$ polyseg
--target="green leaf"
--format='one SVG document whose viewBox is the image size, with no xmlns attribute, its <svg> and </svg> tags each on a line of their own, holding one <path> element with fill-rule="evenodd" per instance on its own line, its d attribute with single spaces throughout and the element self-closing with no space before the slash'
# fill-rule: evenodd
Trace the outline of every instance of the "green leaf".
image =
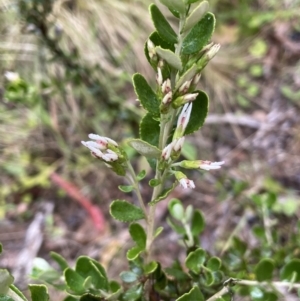
<svg viewBox="0 0 300 301">
<path fill-rule="evenodd" d="M 131 185 L 119 185 L 118 187 L 120 191 L 125 192 L 123 193 L 128 193 L 132 191 L 134 187 Z"/>
<path fill-rule="evenodd" d="M 147 204 L 149 204 L 151 206 L 158 203 L 160 201 L 166 199 L 169 195 L 174 189 L 177 186 L 175 182 L 172 186 L 167 188 L 162 191 L 162 192 L 157 198 Z"/>
<path fill-rule="evenodd" d="M 209 270 L 205 270 L 204 273 L 204 280 L 206 285 L 209 286 L 213 285 L 214 284 L 214 280 L 213 273 Z"/>
<path fill-rule="evenodd" d="M 185 13 L 186 8 L 182 0 L 161 0 L 159 1 L 171 10 L 171 11 L 174 10 L 179 12 L 180 13 Z"/>
<path fill-rule="evenodd" d="M 103 300 L 99 295 L 95 295 L 91 293 L 87 293 L 83 295 L 82 295 L 80 299 L 78 300 L 83 301 L 98 301 Z"/>
<path fill-rule="evenodd" d="M 7 271 L 9 270 L 4 269 L 0 269 L 0 295 L 6 295 L 9 289 L 9 286 L 13 283 L 14 279 L 12 275 Z"/>
<path fill-rule="evenodd" d="M 209 3 L 206 1 L 202 1 L 191 13 L 187 19 L 185 25 L 183 29 L 183 32 L 185 32 L 189 30 L 202 19 L 202 18 L 208 11 L 209 7 Z"/>
<path fill-rule="evenodd" d="M 193 236 L 197 236 L 202 233 L 205 227 L 205 221 L 202 213 L 200 210 L 196 209 L 193 214 L 193 215 L 191 223 L 191 231 Z"/>
<path fill-rule="evenodd" d="M 184 209 L 182 204 L 180 200 L 175 198 L 171 200 L 170 201 L 168 204 L 168 208 L 171 215 L 176 219 L 180 221 L 184 218 L 185 214 L 184 213 Z"/>
<path fill-rule="evenodd" d="M 123 282 L 127 283 L 131 283 L 137 281 L 138 279 L 138 275 L 130 271 L 123 271 L 122 273 L 121 271 L 120 278 L 121 278 Z"/>
<path fill-rule="evenodd" d="M 192 252 L 190 252 L 185 261 L 186 267 L 195 273 L 199 273 L 203 264 L 204 264 L 206 257 L 206 253 L 202 248 L 198 248 L 198 249 Z"/>
<path fill-rule="evenodd" d="M 0 301 L 17 301 L 15 300 L 11 297 L 7 295 L 0 295 Z"/>
<path fill-rule="evenodd" d="M 175 90 L 176 92 L 181 86 L 181 85 L 187 81 L 191 80 L 198 72 L 198 68 L 196 64 L 193 64 L 178 80 L 176 83 Z"/>
<path fill-rule="evenodd" d="M 147 275 L 151 274 L 155 272 L 158 266 L 158 263 L 156 261 L 152 261 L 150 262 L 144 266 L 144 271 L 146 275 Z"/>
<path fill-rule="evenodd" d="M 158 46 L 159 47 L 155 47 L 156 52 L 159 56 L 162 59 L 166 61 L 166 63 L 177 70 L 181 71 L 182 69 L 182 63 L 180 57 L 178 56 L 173 52 L 168 49 L 164 49 Z"/>
<path fill-rule="evenodd" d="M 146 171 L 144 170 L 142 170 L 142 171 L 138 173 L 136 179 L 137 177 L 137 181 L 140 181 L 144 179 L 146 175 Z"/>
<path fill-rule="evenodd" d="M 157 179 L 151 179 L 149 182 L 149 186 L 154 187 L 159 186 L 157 185 L 161 184 L 161 181 Z"/>
<path fill-rule="evenodd" d="M 14 293 L 16 294 L 22 299 L 25 301 L 27 301 L 27 299 L 24 295 L 15 285 L 11 284 L 10 287 L 10 292 L 11 290 L 14 295 Z"/>
<path fill-rule="evenodd" d="M 274 268 L 275 266 L 273 260 L 266 258 L 261 260 L 260 261 L 257 265 L 256 264 L 255 271 L 256 279 L 261 282 L 263 281 L 267 281 L 272 280 Z"/>
<path fill-rule="evenodd" d="M 86 256 L 81 256 L 77 259 L 76 264 L 75 271 L 86 280 L 90 276 L 92 281 L 93 286 L 97 289 L 107 290 L 108 286 L 108 282 L 105 270 L 104 269 L 100 264 L 100 263 L 93 259 Z"/>
<path fill-rule="evenodd" d="M 293 283 L 298 282 L 300 281 L 300 259 L 293 259 L 287 263 L 282 269 L 280 273 L 280 278 L 283 282 L 285 280 L 289 281 L 292 281 Z"/>
<path fill-rule="evenodd" d="M 167 222 L 170 227 L 177 233 L 181 235 L 184 235 L 186 232 L 183 226 L 180 226 L 178 225 L 170 219 L 168 218 L 167 217 Z"/>
<path fill-rule="evenodd" d="M 222 263 L 220 259 L 221 258 L 215 257 L 211 257 L 208 261 L 206 265 L 206 267 L 212 271 L 218 271 L 221 267 Z"/>
<path fill-rule="evenodd" d="M 166 42 L 165 40 L 161 38 L 157 32 L 158 31 L 154 31 L 149 37 L 149 38 L 153 43 L 156 46 L 161 46 L 161 48 L 166 49 L 170 49 L 173 53 L 175 50 L 174 44 Z M 154 69 L 156 73 L 157 69 L 158 60 L 153 62 L 150 58 L 148 48 L 147 42 L 146 40 L 144 47 L 144 52 L 147 59 L 151 66 L 154 68 Z"/>
<path fill-rule="evenodd" d="M 127 290 L 123 295 L 123 301 L 134 301 L 138 300 L 141 296 L 143 291 L 142 287 L 143 286 L 139 284 L 139 285 L 134 286 Z"/>
<path fill-rule="evenodd" d="M 203 301 L 205 300 L 202 293 L 201 292 L 198 286 L 194 286 L 188 293 L 186 293 L 177 299 L 175 300 L 178 301 Z"/>
<path fill-rule="evenodd" d="M 140 138 L 145 141 L 152 145 L 157 146 L 158 146 L 160 129 L 160 123 L 152 117 L 150 113 L 147 113 L 142 120 L 140 124 Z"/>
<path fill-rule="evenodd" d="M 0 255 L 3 251 L 3 248 L 1 242 L 0 245 Z"/>
<path fill-rule="evenodd" d="M 48 290 L 47 292 L 47 287 L 44 285 L 29 285 L 30 293 L 31 293 L 31 297 L 32 301 L 48 301 L 49 299 Z"/>
<path fill-rule="evenodd" d="M 163 227 L 159 227 L 155 230 L 154 237 L 154 238 L 158 237 L 162 232 L 164 229 Z"/>
<path fill-rule="evenodd" d="M 141 75 L 141 74 L 137 73 L 133 75 L 133 83 L 135 92 L 144 109 L 148 111 L 151 114 L 155 116 L 159 116 L 160 115 L 160 111 L 159 106 L 160 106 L 160 102 L 157 98 L 155 93 L 149 85 L 145 78 Z"/>
<path fill-rule="evenodd" d="M 81 294 L 85 292 L 84 283 L 85 279 L 80 275 L 70 268 L 68 268 L 64 270 L 64 275 L 66 283 L 70 290 L 74 291 L 77 294 Z"/>
<path fill-rule="evenodd" d="M 147 142 L 140 139 L 129 139 L 128 142 L 129 145 L 133 148 L 141 155 L 146 157 L 147 158 L 156 158 L 156 159 L 160 158 L 161 154 L 161 152 L 157 147 L 152 145 Z"/>
<path fill-rule="evenodd" d="M 185 135 L 191 134 L 192 133 L 200 129 L 204 123 L 208 112 L 208 106 L 209 100 L 207 94 L 202 91 L 198 90 L 194 93 L 199 93 L 197 97 L 193 102 L 193 105 L 191 114 L 189 122 L 185 131 Z"/>
<path fill-rule="evenodd" d="M 144 229 L 141 225 L 137 223 L 132 223 L 129 228 L 129 232 L 133 240 L 136 244 L 141 250 L 145 250 L 147 237 Z"/>
<path fill-rule="evenodd" d="M 115 200 L 111 203 L 110 208 L 110 212 L 111 216 L 117 220 L 124 222 L 133 222 L 142 219 L 146 218 L 142 209 L 126 201 L 122 200 Z"/>
<path fill-rule="evenodd" d="M 150 14 L 155 28 L 158 33 L 161 37 L 163 39 L 169 43 L 173 44 L 177 43 L 177 36 L 175 32 L 164 16 L 159 9 L 155 4 L 151 4 L 149 7 Z"/>
<path fill-rule="evenodd" d="M 138 258 L 138 257 L 144 250 L 143 251 L 140 247 L 136 246 L 128 250 L 126 256 L 129 261 L 132 261 Z"/>
<path fill-rule="evenodd" d="M 197 53 L 206 45 L 208 44 L 214 31 L 215 25 L 215 16 L 211 13 L 207 13 L 191 30 L 188 35 L 184 38 L 182 46 L 182 54 L 188 54 L 186 55 Z"/>
<path fill-rule="evenodd" d="M 247 250 L 247 244 L 243 241 L 238 238 L 239 237 L 234 236 L 232 240 L 232 247 L 235 252 L 236 253 L 237 253 L 241 256 L 243 256 Z"/>
<path fill-rule="evenodd" d="M 53 260 L 56 261 L 62 271 L 64 271 L 67 267 L 68 269 L 68 264 L 66 260 L 59 254 L 55 252 L 50 252 L 50 255 Z"/>
</svg>

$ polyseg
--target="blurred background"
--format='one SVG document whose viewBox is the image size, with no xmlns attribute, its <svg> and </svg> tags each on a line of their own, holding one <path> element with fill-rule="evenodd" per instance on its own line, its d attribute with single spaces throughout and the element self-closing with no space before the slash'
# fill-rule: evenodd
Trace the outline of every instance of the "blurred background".
<svg viewBox="0 0 300 301">
<path fill-rule="evenodd" d="M 34 257 L 49 259 L 49 251 L 57 251 L 71 262 L 78 256 L 84 254 L 98 259 L 116 276 L 119 271 L 114 268 L 126 264 L 122 259 L 129 246 L 127 229 L 123 224 L 115 222 L 109 217 L 109 203 L 116 198 L 132 199 L 136 196 L 125 195 L 115 187 L 124 184 L 123 178 L 118 177 L 93 158 L 80 142 L 90 133 L 108 136 L 122 144 L 126 138 L 138 135 L 138 124 L 143 112 L 136 102 L 131 82 L 132 73 L 141 72 L 154 85 L 156 76 L 143 55 L 144 43 L 154 29 L 148 13 L 149 0 L 0 0 L 0 240 L 5 248 L 0 260 L 0 266 L 11 270 L 20 286 L 29 281 L 25 275 L 31 272 Z M 192 204 L 205 212 L 207 228 L 201 239 L 203 247 L 215 254 L 226 251 L 229 236 L 234 233 L 248 240 L 254 245 L 259 243 L 256 237 L 251 236 L 249 229 L 261 227 L 261 209 L 252 197 L 265 195 L 276 200 L 270 211 L 270 220 L 278 226 L 285 243 L 291 230 L 295 227 L 299 218 L 300 150 L 300 0 L 210 0 L 210 8 L 218 20 L 213 41 L 221 44 L 221 50 L 204 71 L 200 86 L 210 97 L 210 112 L 205 125 L 200 132 L 189 137 L 183 152 L 185 158 L 226 162 L 222 170 L 209 172 L 191 172 L 190 177 L 195 181 L 196 189 L 192 191 L 175 190 L 170 197 L 179 197 L 185 204 Z M 164 235 L 156 243 L 156 256 L 167 266 L 170 262 L 170 253 L 180 258 L 182 250 L 176 244 L 178 238 L 165 222 L 167 214 L 166 204 L 162 203 L 158 212 L 158 222 L 165 227 Z M 129 156 L 134 160 L 136 170 L 146 169 L 149 173 L 148 181 L 153 174 L 146 162 L 138 158 L 132 150 L 128 149 Z M 142 190 L 146 200 L 150 190 L 146 181 Z M 159 247 L 166 237 L 170 243 L 163 250 Z M 174 24 L 173 16 L 169 14 L 169 20 Z"/>
</svg>

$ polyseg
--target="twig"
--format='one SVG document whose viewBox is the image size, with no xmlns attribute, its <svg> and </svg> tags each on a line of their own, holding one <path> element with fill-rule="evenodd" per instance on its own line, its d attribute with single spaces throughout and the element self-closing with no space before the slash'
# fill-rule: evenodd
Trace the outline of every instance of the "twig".
<svg viewBox="0 0 300 301">
<path fill-rule="evenodd" d="M 256 129 L 260 128 L 260 127 L 262 123 L 256 119 L 250 116 L 245 115 L 241 116 L 237 116 L 233 114 L 229 113 L 223 115 L 213 114 L 212 114 L 207 117 L 205 121 L 206 124 L 212 124 L 227 123 L 237 125 L 245 126 Z"/>
<path fill-rule="evenodd" d="M 300 288 L 300 283 L 283 282 L 279 281 L 269 282 L 262 282 L 249 280 L 245 280 L 230 278 L 224 282 L 224 287 L 218 292 L 208 299 L 205 301 L 214 301 L 218 299 L 220 297 L 230 292 L 230 287 L 234 286 L 235 285 L 256 286 L 269 286 L 271 285 L 278 288 L 280 287 L 284 288 L 285 287 L 290 289 L 293 288 Z"/>
</svg>

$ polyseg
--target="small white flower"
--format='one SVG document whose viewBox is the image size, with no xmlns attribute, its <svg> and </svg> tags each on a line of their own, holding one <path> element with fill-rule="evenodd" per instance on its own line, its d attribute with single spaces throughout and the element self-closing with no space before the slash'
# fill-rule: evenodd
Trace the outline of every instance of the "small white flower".
<svg viewBox="0 0 300 301">
<path fill-rule="evenodd" d="M 208 171 L 214 169 L 220 169 L 222 164 L 226 163 L 224 161 L 218 162 L 205 161 L 201 160 L 199 166 L 200 169 L 203 169 Z"/>
<path fill-rule="evenodd" d="M 172 100 L 172 91 L 170 91 L 163 97 L 162 102 L 163 104 L 167 104 L 171 102 Z"/>
<path fill-rule="evenodd" d="M 194 189 L 195 187 L 195 185 L 193 181 L 186 178 L 183 178 L 179 180 L 180 185 L 185 189 L 189 188 L 190 189 Z"/>
<path fill-rule="evenodd" d="M 174 140 L 173 150 L 176 152 L 181 151 L 182 148 L 184 143 L 185 137 L 181 137 L 181 138 Z"/>
<path fill-rule="evenodd" d="M 183 107 L 181 112 L 178 118 L 177 124 L 177 128 L 180 128 L 178 127 L 182 126 L 182 130 L 183 132 L 186 128 L 190 118 L 190 116 L 192 109 L 192 103 L 186 103 Z"/>
<path fill-rule="evenodd" d="M 100 145 L 95 142 L 91 141 L 86 141 L 88 142 L 82 141 L 81 142 L 82 144 L 91 150 L 92 154 L 96 156 L 97 157 L 102 158 L 103 154 L 100 150 Z"/>
<path fill-rule="evenodd" d="M 190 81 L 187 81 L 180 86 L 179 88 L 179 92 L 182 94 L 188 93 L 187 92 L 190 87 L 191 83 L 192 80 L 188 80 Z"/>
<path fill-rule="evenodd" d="M 171 90 L 171 82 L 169 78 L 165 80 L 162 85 L 162 93 L 165 94 L 169 93 Z"/>
<path fill-rule="evenodd" d="M 88 137 L 93 140 L 96 140 L 96 142 L 103 145 L 107 147 L 107 144 L 110 143 L 114 145 L 114 146 L 118 146 L 117 142 L 116 142 L 113 140 L 107 137 L 105 137 L 95 134 L 89 134 Z"/>
<path fill-rule="evenodd" d="M 197 97 L 199 93 L 190 93 L 183 96 L 183 97 L 185 101 L 185 102 L 189 102 L 194 101 Z"/>
<path fill-rule="evenodd" d="M 109 149 L 108 149 L 106 153 L 102 156 L 102 159 L 108 162 L 110 162 L 118 160 L 118 155 L 113 151 Z"/>
<path fill-rule="evenodd" d="M 156 81 L 159 86 L 161 86 L 163 82 L 163 78 L 161 68 L 159 67 L 157 68 Z"/>
<path fill-rule="evenodd" d="M 161 155 L 164 160 L 168 160 L 170 158 L 171 154 L 171 153 L 173 149 L 174 142 L 172 142 L 169 144 L 163 149 L 162 154 L 163 155 Z"/>
</svg>

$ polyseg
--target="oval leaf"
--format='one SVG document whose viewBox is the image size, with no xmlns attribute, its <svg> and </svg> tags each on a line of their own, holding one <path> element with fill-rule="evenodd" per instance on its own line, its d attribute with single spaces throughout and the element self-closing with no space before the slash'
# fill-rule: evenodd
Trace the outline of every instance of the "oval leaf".
<svg viewBox="0 0 300 301">
<path fill-rule="evenodd" d="M 185 25 L 183 29 L 183 32 L 185 32 L 189 30 L 202 19 L 203 16 L 207 13 L 209 8 L 209 4 L 208 1 L 202 1 L 191 13 L 187 19 Z"/>
<path fill-rule="evenodd" d="M 208 44 L 214 31 L 215 25 L 215 16 L 211 13 L 207 13 L 192 29 L 189 33 L 185 38 L 182 45 L 182 54 L 191 54 L 199 52 L 204 46 Z"/>
<path fill-rule="evenodd" d="M 184 218 L 184 209 L 182 204 L 180 200 L 176 199 L 172 199 L 168 204 L 168 208 L 171 215 L 176 219 L 180 221 Z"/>
<path fill-rule="evenodd" d="M 31 293 L 31 297 L 32 301 L 48 301 L 49 299 L 48 291 L 46 286 L 44 285 L 29 285 L 30 293 Z"/>
<path fill-rule="evenodd" d="M 176 186 L 176 184 L 175 182 L 172 186 L 165 189 L 164 189 L 158 197 L 150 202 L 149 203 L 150 207 L 151 206 L 167 198 L 168 195 L 173 191 Z"/>
<path fill-rule="evenodd" d="M 199 287 L 195 286 L 187 293 L 186 293 L 177 299 L 175 300 L 178 301 L 203 301 L 205 300 L 203 295 L 200 290 Z"/>
<path fill-rule="evenodd" d="M 293 259 L 285 265 L 282 269 L 280 274 L 280 278 L 282 281 L 286 280 L 295 282 L 299 282 L 300 280 L 300 260 L 298 259 Z"/>
<path fill-rule="evenodd" d="M 132 191 L 133 190 L 133 186 L 131 185 L 119 185 L 118 187 L 120 191 L 125 192 L 123 193 L 128 193 Z"/>
<path fill-rule="evenodd" d="M 147 237 L 144 229 L 141 225 L 137 223 L 132 223 L 129 228 L 129 232 L 133 240 L 136 244 L 141 250 L 144 250 L 146 246 L 146 241 Z"/>
<path fill-rule="evenodd" d="M 177 11 L 181 13 L 185 13 L 185 6 L 182 0 L 161 0 L 159 1 L 171 10 L 171 11 L 173 10 Z"/>
<path fill-rule="evenodd" d="M 150 14 L 155 28 L 158 33 L 161 37 L 163 39 L 168 42 L 173 44 L 177 42 L 177 36 L 175 32 L 164 16 L 159 9 L 155 4 L 151 4 L 149 8 Z"/>
<path fill-rule="evenodd" d="M 275 267 L 274 264 L 273 260 L 265 258 L 265 259 L 260 260 L 260 262 L 256 265 L 255 270 L 256 279 L 261 282 L 264 281 L 268 281 L 272 279 L 274 268 Z"/>
<path fill-rule="evenodd" d="M 9 270 L 4 269 L 0 269 L 0 295 L 6 295 L 9 289 L 9 286 L 13 283 L 14 279 L 8 271 Z"/>
<path fill-rule="evenodd" d="M 66 268 L 68 269 L 65 269 L 64 274 L 65 280 L 67 285 L 70 290 L 78 294 L 81 294 L 85 292 L 84 283 L 85 279 L 80 275 L 70 268 Z"/>
<path fill-rule="evenodd" d="M 156 147 L 150 144 L 143 140 L 139 139 L 130 139 L 129 141 L 128 139 L 128 144 L 138 152 L 138 153 L 147 158 L 156 158 L 156 159 L 160 158 L 161 154 L 161 151 Z"/>
<path fill-rule="evenodd" d="M 140 181 L 144 179 L 146 175 L 146 171 L 144 170 L 142 170 L 142 171 L 138 173 L 137 177 L 137 181 Z"/>
<path fill-rule="evenodd" d="M 150 274 L 154 272 L 155 272 L 156 268 L 157 270 L 158 264 L 156 261 L 152 261 L 150 262 L 144 266 L 144 270 L 145 274 Z"/>
<path fill-rule="evenodd" d="M 171 44 L 162 39 L 157 32 L 158 31 L 154 31 L 149 37 L 149 38 L 153 43 L 156 46 L 161 46 L 161 48 L 166 49 L 170 49 L 173 53 L 175 50 L 174 44 Z M 154 61 L 156 62 L 151 61 L 149 54 L 147 42 L 146 40 L 144 47 L 144 52 L 147 59 L 149 63 L 154 69 L 156 72 L 157 70 L 157 64 L 158 62 Z"/>
<path fill-rule="evenodd" d="M 176 69 L 180 71 L 182 70 L 182 63 L 180 57 L 171 51 L 167 49 L 164 49 L 160 47 L 155 47 L 156 52 L 159 56 L 159 57 L 167 62 L 167 64 Z"/>
<path fill-rule="evenodd" d="M 127 260 L 132 261 L 136 259 L 143 250 L 142 250 L 137 246 L 134 247 L 128 250 L 126 255 L 127 259 Z"/>
<path fill-rule="evenodd" d="M 130 203 L 123 200 L 116 200 L 114 201 L 113 201 L 110 207 L 110 212 L 111 216 L 117 220 L 124 222 L 131 222 L 146 218 L 145 217 L 144 214 L 141 208 L 138 207 Z"/>
<path fill-rule="evenodd" d="M 186 259 L 185 263 L 187 267 L 188 268 L 196 274 L 200 272 L 201 268 L 205 261 L 206 257 L 206 253 L 202 248 L 198 248 L 197 250 L 190 253 Z"/>
<path fill-rule="evenodd" d="M 159 116 L 160 114 L 159 105 L 160 107 L 160 102 L 157 98 L 156 95 L 146 80 L 141 74 L 137 73 L 133 75 L 133 83 L 135 92 L 144 109 L 145 109 L 150 113 L 155 116 Z"/>
<path fill-rule="evenodd" d="M 53 260 L 56 261 L 62 271 L 64 271 L 67 267 L 68 269 L 68 264 L 66 260 L 59 254 L 55 252 L 50 252 L 50 255 Z"/>
<path fill-rule="evenodd" d="M 191 223 L 191 229 L 192 235 L 197 236 L 201 233 L 202 233 L 205 227 L 205 221 L 202 213 L 200 210 L 196 209 L 193 214 L 193 215 Z"/>
<path fill-rule="evenodd" d="M 194 93 L 199 93 L 197 97 L 193 102 L 193 105 L 191 114 L 189 122 L 185 131 L 185 135 L 191 134 L 192 133 L 200 129 L 203 125 L 207 115 L 208 111 L 209 100 L 207 94 L 202 91 L 198 90 Z"/>
<path fill-rule="evenodd" d="M 218 271 L 220 268 L 222 264 L 220 259 L 217 257 L 211 257 L 208 261 L 206 267 L 212 271 Z"/>
<path fill-rule="evenodd" d="M 147 142 L 152 145 L 157 146 L 158 146 L 160 130 L 160 123 L 152 117 L 150 113 L 149 113 L 145 115 L 140 124 L 140 135 L 141 139 Z"/>
</svg>

